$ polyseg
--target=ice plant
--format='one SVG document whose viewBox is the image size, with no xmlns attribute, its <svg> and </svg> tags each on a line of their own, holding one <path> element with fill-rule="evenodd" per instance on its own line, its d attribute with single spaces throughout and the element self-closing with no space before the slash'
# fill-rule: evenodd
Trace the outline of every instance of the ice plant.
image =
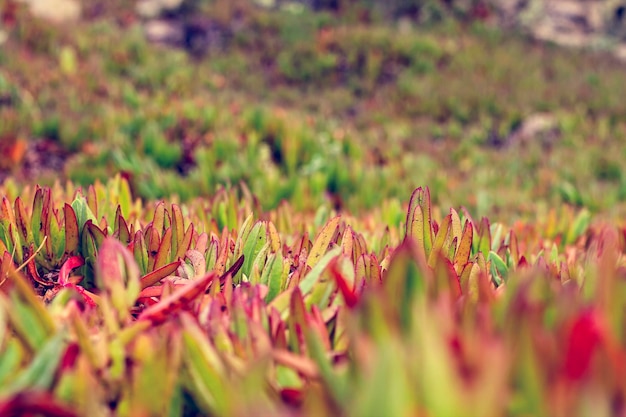
<svg viewBox="0 0 626 417">
<path fill-rule="evenodd" d="M 431 204 L 428 187 L 417 189 L 408 202 L 406 222 L 396 231 L 344 215 L 327 218 L 317 231 L 308 226 L 310 219 L 294 217 L 287 207 L 268 213 L 253 213 L 254 204 L 223 194 L 183 206 L 161 202 L 150 205 L 132 204 L 125 182 L 117 178 L 106 185 L 98 184 L 83 194 L 39 187 L 34 191 L 32 208 L 27 210 L 21 199 L 2 201 L 0 223 L 0 260 L 0 410 L 10 413 L 46 413 L 50 415 L 248 415 L 289 413 L 295 415 L 430 415 L 434 416 L 583 415 L 590 402 L 601 404 L 611 415 L 624 412 L 619 398 L 626 396 L 623 299 L 624 283 L 623 230 L 585 225 L 585 219 L 572 223 L 575 229 L 557 228 L 549 241 L 536 241 L 539 231 L 530 232 L 531 224 L 509 228 L 486 219 L 476 222 L 465 209 L 442 211 Z M 231 227 L 219 227 L 214 214 L 226 213 Z"/>
</svg>

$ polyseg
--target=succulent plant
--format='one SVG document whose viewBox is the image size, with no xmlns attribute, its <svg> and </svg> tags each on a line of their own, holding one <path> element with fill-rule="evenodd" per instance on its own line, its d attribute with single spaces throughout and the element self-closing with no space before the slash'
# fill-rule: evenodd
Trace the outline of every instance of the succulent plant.
<svg viewBox="0 0 626 417">
<path fill-rule="evenodd" d="M 255 215 L 236 209 L 250 204 L 225 195 L 181 205 L 158 202 L 149 208 L 133 202 L 126 181 L 118 177 L 104 185 L 96 184 L 84 195 L 72 189 L 35 188 L 32 209 L 26 209 L 20 199 L 3 199 L 0 225 L 3 254 L 0 264 L 0 409 L 7 415 L 42 413 L 52 415 L 247 415 L 287 413 L 295 415 L 433 415 L 437 416 L 584 415 L 592 403 L 615 415 L 623 411 L 618 399 L 624 392 L 623 282 L 625 229 L 591 225 L 581 217 L 568 228 L 552 229 L 551 242 L 540 240 L 544 230 L 528 224 L 509 229 L 485 219 L 475 222 L 466 210 L 442 212 L 431 204 L 429 188 L 416 189 L 406 207 L 407 216 L 387 245 L 372 252 L 372 230 L 361 220 L 347 216 L 330 217 L 314 235 L 302 227 L 308 220 L 275 212 Z M 231 210 L 233 215 L 219 231 L 216 217 Z"/>
</svg>

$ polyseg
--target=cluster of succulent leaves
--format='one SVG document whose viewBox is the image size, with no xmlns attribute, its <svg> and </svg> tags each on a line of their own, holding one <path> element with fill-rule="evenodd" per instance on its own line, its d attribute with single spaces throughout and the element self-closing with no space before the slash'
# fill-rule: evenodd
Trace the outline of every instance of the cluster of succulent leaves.
<svg viewBox="0 0 626 417">
<path fill-rule="evenodd" d="M 104 6 L 85 1 L 85 20 L 63 28 L 31 17 L 23 5 L 3 28 L 9 37 L 0 50 L 0 136 L 3 142 L 0 176 L 12 175 L 20 186 L 38 173 L 19 174 L 31 145 L 41 140 L 54 142 L 68 154 L 62 175 L 84 186 L 125 170 L 135 193 L 146 200 L 177 194 L 183 202 L 199 195 L 213 194 L 220 185 L 245 183 L 265 209 L 275 208 L 285 197 L 298 209 L 314 209 L 323 204 L 355 211 L 378 207 L 388 198 L 404 199 L 417 184 L 430 184 L 434 202 L 443 205 L 461 204 L 481 215 L 496 212 L 508 220 L 520 214 L 531 216 L 563 201 L 618 217 L 626 212 L 626 179 L 624 172 L 624 88 L 622 66 L 601 53 L 586 54 L 533 43 L 479 23 L 460 23 L 447 19 L 436 25 L 424 26 L 386 21 L 366 13 L 295 13 L 287 11 L 264 11 L 245 0 L 205 2 L 205 18 L 227 27 L 232 20 L 238 22 L 224 48 L 194 59 L 181 50 L 148 44 L 131 1 L 115 0 Z M 561 133 L 558 146 L 546 147 L 539 140 L 500 148 L 505 139 L 531 115 L 550 112 Z M 398 7 L 409 7 L 413 2 L 397 1 Z"/>
<path fill-rule="evenodd" d="M 625 374 L 626 229 L 592 223 L 588 213 L 565 209 L 532 223 L 518 223 L 511 227 L 472 218 L 467 209 L 444 211 L 431 204 L 429 188 L 415 189 L 400 221 L 386 225 L 381 210 L 357 218 L 325 211 L 300 215 L 285 202 L 277 210 L 263 211 L 252 196 L 241 198 L 223 189 L 212 198 L 196 199 L 182 205 L 159 202 L 144 205 L 132 197 L 128 183 L 118 176 L 104 185 L 97 183 L 83 192 L 73 186 L 27 189 L 17 198 L 3 193 L 0 217 L 0 415 L 44 414 L 70 416 L 289 415 L 462 416 L 543 415 L 561 416 L 620 415 L 625 411 Z"/>
</svg>

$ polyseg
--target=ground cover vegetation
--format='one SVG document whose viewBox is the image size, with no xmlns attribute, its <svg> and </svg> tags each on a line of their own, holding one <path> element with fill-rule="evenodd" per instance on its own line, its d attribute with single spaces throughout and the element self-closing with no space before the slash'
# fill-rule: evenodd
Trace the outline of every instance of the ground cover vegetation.
<svg viewBox="0 0 626 417">
<path fill-rule="evenodd" d="M 3 176 L 0 209 L 0 415 L 101 416 L 292 415 L 417 416 L 612 416 L 626 413 L 626 301 L 624 135 L 623 64 L 600 52 L 566 50 L 502 32 L 481 20 L 487 16 L 451 6 L 454 2 L 392 2 L 394 10 L 373 9 L 365 2 L 328 2 L 316 14 L 297 7 L 268 11 L 245 1 L 213 1 L 190 13 L 215 29 L 210 36 L 174 48 L 148 44 L 132 1 L 84 2 L 83 19 L 68 28 L 33 19 L 17 2 L 0 1 L 7 39 L 0 47 L 0 170 Z"/>
</svg>

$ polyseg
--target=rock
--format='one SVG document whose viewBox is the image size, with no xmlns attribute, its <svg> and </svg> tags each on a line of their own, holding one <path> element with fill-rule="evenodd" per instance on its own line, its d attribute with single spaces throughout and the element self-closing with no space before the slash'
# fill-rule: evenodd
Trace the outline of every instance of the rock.
<svg viewBox="0 0 626 417">
<path fill-rule="evenodd" d="M 148 41 L 157 43 L 181 45 L 183 43 L 184 35 L 182 24 L 170 20 L 160 19 L 154 19 L 156 20 L 151 20 L 145 23 L 144 32 Z"/>
<path fill-rule="evenodd" d="M 21 0 L 28 5 L 32 14 L 37 17 L 43 19 L 56 23 L 63 23 L 77 21 L 81 15 L 81 4 L 76 0 Z"/>
<path fill-rule="evenodd" d="M 549 148 L 559 139 L 561 134 L 559 124 L 555 117 L 550 114 L 544 113 L 537 113 L 528 117 L 506 138 L 506 146 L 524 145 L 534 141 L 539 141 L 544 148 Z"/>
<path fill-rule="evenodd" d="M 490 0 L 498 18 L 499 26 L 507 28 L 515 27 L 521 29 L 537 39 L 571 47 L 586 48 L 606 47 L 612 44 L 617 44 L 616 55 L 623 56 L 624 52 L 619 46 L 621 42 L 626 41 L 626 0 Z"/>
<path fill-rule="evenodd" d="M 183 0 L 140 0 L 137 4 L 136 8 L 137 12 L 141 17 L 149 19 L 157 18 L 166 12 L 170 12 L 174 11 L 178 9 L 182 6 Z"/>
</svg>

